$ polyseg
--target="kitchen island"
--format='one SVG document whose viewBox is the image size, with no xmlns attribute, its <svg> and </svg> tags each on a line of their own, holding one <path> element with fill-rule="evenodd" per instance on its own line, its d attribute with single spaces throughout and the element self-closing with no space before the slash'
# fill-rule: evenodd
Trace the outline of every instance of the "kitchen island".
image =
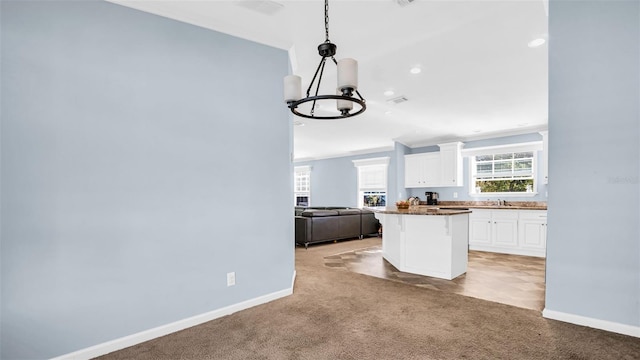
<svg viewBox="0 0 640 360">
<path fill-rule="evenodd" d="M 382 244 L 383 248 L 383 257 L 400 271 L 451 280 L 465 273 L 467 268 L 468 254 L 468 242 L 469 210 L 427 208 L 421 207 L 411 207 L 407 209 L 398 209 L 393 207 L 371 209 L 382 224 L 383 228 Z"/>
</svg>

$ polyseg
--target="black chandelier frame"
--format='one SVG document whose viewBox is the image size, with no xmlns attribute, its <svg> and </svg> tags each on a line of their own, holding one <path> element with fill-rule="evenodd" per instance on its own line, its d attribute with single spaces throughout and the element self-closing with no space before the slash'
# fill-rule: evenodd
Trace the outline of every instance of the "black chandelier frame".
<svg viewBox="0 0 640 360">
<path fill-rule="evenodd" d="M 357 89 L 346 87 L 341 90 L 342 94 L 328 95 L 318 95 L 326 62 L 329 57 L 337 67 L 337 62 L 334 56 L 336 54 L 337 46 L 329 41 L 329 29 L 328 0 L 325 0 L 325 42 L 318 46 L 319 55 L 322 57 L 309 86 L 307 89 L 305 98 L 295 101 L 291 101 L 287 103 L 292 113 L 298 116 L 311 119 L 326 120 L 330 120 L 341 119 L 358 115 L 362 113 L 366 110 L 366 102 Z M 342 109 L 340 115 L 330 116 L 319 116 L 315 115 L 316 102 L 325 100 L 340 100 L 352 102 L 360 106 L 359 110 L 353 113 L 348 109 Z M 298 110 L 298 106 L 308 102 L 313 102 L 309 114 L 302 113 Z M 315 94 L 310 96 L 311 91 L 317 78 L 318 81 L 315 90 Z M 359 98 L 353 96 L 354 91 Z"/>
</svg>

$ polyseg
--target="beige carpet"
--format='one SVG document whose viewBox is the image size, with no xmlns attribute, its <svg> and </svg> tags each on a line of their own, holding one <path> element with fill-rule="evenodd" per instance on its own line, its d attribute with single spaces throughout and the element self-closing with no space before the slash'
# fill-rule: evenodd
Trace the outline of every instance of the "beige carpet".
<svg viewBox="0 0 640 360">
<path fill-rule="evenodd" d="M 296 253 L 297 278 L 293 295 L 188 329 L 101 357 L 101 359 L 617 359 L 640 359 L 640 339 L 545 319 L 538 312 L 459 295 L 409 285 L 323 266 L 323 256 L 375 245 L 376 238 L 312 246 L 308 250 L 297 248 Z"/>
</svg>

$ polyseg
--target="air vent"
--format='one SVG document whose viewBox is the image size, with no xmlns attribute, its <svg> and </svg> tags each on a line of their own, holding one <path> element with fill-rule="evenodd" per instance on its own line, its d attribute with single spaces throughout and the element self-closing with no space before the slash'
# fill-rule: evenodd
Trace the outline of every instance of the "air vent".
<svg viewBox="0 0 640 360">
<path fill-rule="evenodd" d="M 416 1 L 417 0 L 394 0 L 399 6 L 403 7 L 408 5 Z"/>
<path fill-rule="evenodd" d="M 404 96 L 399 96 L 401 97 L 398 97 L 387 100 L 387 102 L 394 104 L 399 104 L 408 101 L 408 100 L 409 99 Z"/>
<path fill-rule="evenodd" d="M 237 6 L 238 5 L 257 12 L 267 15 L 273 15 L 284 8 L 284 5 L 270 0 L 241 0 L 237 2 Z"/>
</svg>

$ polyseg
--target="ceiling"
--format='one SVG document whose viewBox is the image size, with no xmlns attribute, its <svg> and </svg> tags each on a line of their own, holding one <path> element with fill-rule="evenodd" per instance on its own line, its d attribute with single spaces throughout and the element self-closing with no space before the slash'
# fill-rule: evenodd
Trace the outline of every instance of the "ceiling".
<svg viewBox="0 0 640 360">
<path fill-rule="evenodd" d="M 296 160 L 318 159 L 392 149 L 395 141 L 413 147 L 432 145 L 448 141 L 463 141 L 539 131 L 547 128 L 548 86 L 547 43 L 531 49 L 527 44 L 535 38 L 547 38 L 547 18 L 545 0 L 510 0 L 496 1 L 474 0 L 415 0 L 404 6 L 398 3 L 411 0 L 329 0 L 329 39 L 338 46 L 336 58 L 353 57 L 359 62 L 359 90 L 367 103 L 367 109 L 362 115 L 340 120 L 313 120 L 294 117 L 294 152 Z M 112 2 L 193 24 L 289 51 L 293 73 L 302 76 L 303 91 L 307 88 L 320 60 L 316 47 L 324 41 L 324 0 L 240 0 L 230 1 L 208 0 L 189 1 L 139 0 L 113 0 Z M 321 93 L 335 92 L 336 67 L 327 62 Z M 323 103 L 317 112 L 332 111 L 333 104 Z M 388 100 L 404 96 L 408 100 L 397 105 Z M 410 74 L 410 69 L 417 66 L 422 70 L 419 74 Z M 394 95 L 385 95 L 386 90 L 392 90 Z"/>
</svg>

